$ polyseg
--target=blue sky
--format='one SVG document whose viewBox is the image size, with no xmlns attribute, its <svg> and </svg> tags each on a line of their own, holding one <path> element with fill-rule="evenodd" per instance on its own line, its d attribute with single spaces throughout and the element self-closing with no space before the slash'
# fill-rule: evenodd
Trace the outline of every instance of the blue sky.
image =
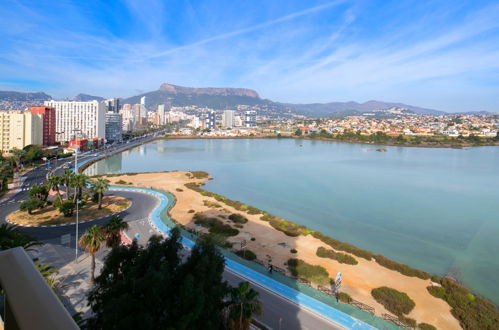
<svg viewBox="0 0 499 330">
<path fill-rule="evenodd" d="M 259 0 L 243 1 L 193 1 L 125 0 L 121 1 L 65 0 L 1 0 L 0 8 L 0 90 L 44 91 L 55 97 L 71 97 L 81 92 L 108 97 L 117 96 L 124 97 L 157 89 L 162 82 L 195 87 L 245 87 L 255 89 L 262 97 L 283 102 L 307 103 L 351 100 L 362 102 L 372 99 L 399 102 L 448 111 L 485 110 L 499 112 L 499 1 L 396 1 L 384 0 L 292 1 Z"/>
</svg>

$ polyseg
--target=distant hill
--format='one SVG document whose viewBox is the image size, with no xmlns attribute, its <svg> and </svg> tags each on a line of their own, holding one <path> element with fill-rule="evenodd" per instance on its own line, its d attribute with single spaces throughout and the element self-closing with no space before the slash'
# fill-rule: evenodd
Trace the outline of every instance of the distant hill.
<svg viewBox="0 0 499 330">
<path fill-rule="evenodd" d="M 76 95 L 74 99 L 76 101 L 84 102 L 96 100 L 98 101 L 102 101 L 106 99 L 105 98 L 98 96 L 94 96 L 86 94 L 81 93 L 77 95 Z"/>
<path fill-rule="evenodd" d="M 0 100 L 5 101 L 23 101 L 40 100 L 47 101 L 45 100 L 49 100 L 53 97 L 42 92 L 27 92 L 5 91 L 0 91 Z"/>
<path fill-rule="evenodd" d="M 351 112 L 356 114 L 374 110 L 388 109 L 393 107 L 406 108 L 418 114 L 427 115 L 441 115 L 446 114 L 446 112 L 409 105 L 401 103 L 397 103 L 378 101 L 371 100 L 364 103 L 352 102 L 354 101 L 346 102 L 314 103 L 315 104 L 282 104 L 293 110 L 293 111 L 308 117 L 326 117 L 336 113 L 347 113 Z"/>
<path fill-rule="evenodd" d="M 28 107 L 38 105 L 43 105 L 44 101 L 51 100 L 52 97 L 42 92 L 27 92 L 5 91 L 0 91 L 0 110 L 23 110 Z"/>
</svg>

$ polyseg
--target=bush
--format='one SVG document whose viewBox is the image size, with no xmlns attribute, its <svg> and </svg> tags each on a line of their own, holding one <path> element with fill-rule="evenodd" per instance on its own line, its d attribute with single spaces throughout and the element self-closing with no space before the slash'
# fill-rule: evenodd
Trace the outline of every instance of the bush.
<svg viewBox="0 0 499 330">
<path fill-rule="evenodd" d="M 242 250 L 239 250 L 235 252 L 235 254 L 244 259 L 251 261 L 256 259 L 257 258 L 256 254 L 253 251 L 246 249 Z"/>
<path fill-rule="evenodd" d="M 312 232 L 312 236 L 320 240 L 324 243 L 330 246 L 336 250 L 344 251 L 367 260 L 371 260 L 374 256 L 372 252 L 358 248 L 348 243 L 339 241 L 325 235 L 319 232 Z"/>
<path fill-rule="evenodd" d="M 121 179 L 117 181 L 116 180 L 116 184 L 120 184 L 123 185 L 127 184 L 127 182 Z"/>
<path fill-rule="evenodd" d="M 300 277 L 312 282 L 322 285 L 327 285 L 330 283 L 329 274 L 326 269 L 321 266 L 308 264 L 304 261 L 300 259 L 295 259 L 293 258 L 288 260 L 287 265 L 288 269 L 294 277 Z"/>
<path fill-rule="evenodd" d="M 192 209 L 191 209 L 187 212 L 189 213 L 193 213 L 196 211 Z"/>
<path fill-rule="evenodd" d="M 192 176 L 193 177 L 197 179 L 202 179 L 209 178 L 209 174 L 207 172 L 201 171 L 192 171 L 190 172 Z"/>
<path fill-rule="evenodd" d="M 350 295 L 344 292 L 340 292 L 339 295 L 339 300 L 344 303 L 351 303 L 353 299 L 352 299 Z"/>
<path fill-rule="evenodd" d="M 389 311 L 394 314 L 400 317 L 404 314 L 410 313 L 415 306 L 414 301 L 405 293 L 399 291 L 392 288 L 386 287 L 381 287 L 372 290 L 371 293 L 375 300 L 382 305 Z"/>
<path fill-rule="evenodd" d="M 389 269 L 394 270 L 403 274 L 407 276 L 416 277 L 427 280 L 431 278 L 431 274 L 428 273 L 421 270 L 415 269 L 408 266 L 389 259 L 379 254 L 374 256 L 377 263 Z"/>
<path fill-rule="evenodd" d="M 44 201 L 34 197 L 29 197 L 29 199 L 21 203 L 19 209 L 24 212 L 28 212 L 28 214 L 32 214 L 32 210 L 33 211 L 37 209 L 43 208 L 44 204 L 45 204 Z"/>
<path fill-rule="evenodd" d="M 354 265 L 359 264 L 357 260 L 351 256 L 343 253 L 338 253 L 332 250 L 329 250 L 323 247 L 319 247 L 316 252 L 316 255 L 322 258 L 329 258 L 337 261 L 344 264 Z"/>
<path fill-rule="evenodd" d="M 276 217 L 272 215 L 265 212 L 260 218 L 260 220 L 265 221 L 271 221 L 271 220 L 276 218 Z"/>
<path fill-rule="evenodd" d="M 283 219 L 274 217 L 274 218 L 269 222 L 272 227 L 279 231 L 281 231 L 288 236 L 292 237 L 296 237 L 300 235 L 304 235 L 308 234 L 309 231 L 306 226 L 294 224 L 294 223 L 287 221 Z"/>
<path fill-rule="evenodd" d="M 426 323 L 421 323 L 417 325 L 417 328 L 423 330 L 436 330 L 438 329 L 434 326 Z"/>
<path fill-rule="evenodd" d="M 253 237 L 249 240 L 254 241 L 257 239 L 254 237 Z"/>
<path fill-rule="evenodd" d="M 230 215 L 229 215 L 228 219 L 235 223 L 244 224 L 248 222 L 248 219 L 242 215 L 240 214 L 235 213 Z"/>
<path fill-rule="evenodd" d="M 220 204 L 205 200 L 203 202 L 204 206 L 206 206 L 212 208 L 221 208 L 222 206 Z"/>
<path fill-rule="evenodd" d="M 445 301 L 452 307 L 451 313 L 459 320 L 460 324 L 463 329 L 496 329 L 499 321 L 499 311 L 495 305 L 486 299 L 473 295 L 469 290 L 459 284 L 451 278 L 443 277 L 437 282 L 442 286 L 430 286 L 426 288 L 432 295 Z"/>
<path fill-rule="evenodd" d="M 291 253 L 296 254 L 298 251 L 297 250 L 293 248 L 293 249 L 290 250 Z"/>
<path fill-rule="evenodd" d="M 225 224 L 221 221 L 216 218 L 212 217 L 207 217 L 201 214 L 197 213 L 194 217 L 195 223 L 209 229 L 210 233 L 216 234 L 224 236 L 235 236 L 239 234 L 239 230 L 233 228 L 229 225 Z"/>
<path fill-rule="evenodd" d="M 71 201 L 64 201 L 60 204 L 59 209 L 59 211 L 66 217 L 71 217 L 73 214 L 75 208 L 75 204 Z"/>
<path fill-rule="evenodd" d="M 183 189 L 179 188 L 176 188 L 176 191 L 179 192 L 183 192 Z"/>
</svg>

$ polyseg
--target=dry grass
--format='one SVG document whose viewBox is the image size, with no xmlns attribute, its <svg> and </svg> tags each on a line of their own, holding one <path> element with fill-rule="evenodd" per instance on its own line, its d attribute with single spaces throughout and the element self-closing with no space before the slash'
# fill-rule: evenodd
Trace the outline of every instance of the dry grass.
<svg viewBox="0 0 499 330">
<path fill-rule="evenodd" d="M 8 217 L 8 221 L 21 225 L 30 225 L 34 226 L 66 224 L 76 222 L 76 213 L 71 217 L 64 217 L 57 209 L 52 206 L 48 206 L 43 209 L 34 211 L 32 215 L 30 215 L 26 212 L 18 211 L 11 213 Z M 82 222 L 91 220 L 112 214 L 112 213 L 121 211 L 128 207 L 130 202 L 126 198 L 115 196 L 104 196 L 102 204 L 102 209 L 98 210 L 98 204 L 90 201 L 79 210 L 79 221 Z"/>
</svg>

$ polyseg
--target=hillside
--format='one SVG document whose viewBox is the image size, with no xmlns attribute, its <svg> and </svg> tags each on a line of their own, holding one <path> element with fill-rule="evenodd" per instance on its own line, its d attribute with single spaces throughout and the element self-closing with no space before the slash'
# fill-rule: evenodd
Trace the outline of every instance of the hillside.
<svg viewBox="0 0 499 330">
<path fill-rule="evenodd" d="M 43 105 L 44 101 L 52 99 L 52 97 L 42 92 L 27 92 L 5 91 L 0 91 L 0 110 L 22 110 L 28 107 L 36 105 Z"/>
</svg>

